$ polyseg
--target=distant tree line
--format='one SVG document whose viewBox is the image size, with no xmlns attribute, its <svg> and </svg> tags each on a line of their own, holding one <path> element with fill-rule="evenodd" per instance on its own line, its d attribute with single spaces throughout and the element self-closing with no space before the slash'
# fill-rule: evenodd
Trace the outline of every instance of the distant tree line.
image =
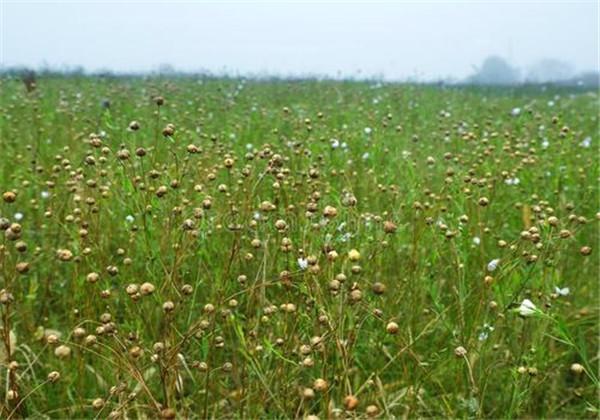
<svg viewBox="0 0 600 420">
<path fill-rule="evenodd" d="M 474 68 L 474 73 L 462 80 L 446 80 L 435 82 L 435 84 L 448 85 L 456 84 L 461 85 L 510 86 L 529 84 L 550 84 L 560 86 L 577 86 L 589 88 L 600 88 L 600 74 L 596 71 L 585 72 L 576 74 L 572 66 L 567 63 L 554 59 L 544 59 L 537 62 L 525 72 L 513 66 L 504 58 L 494 55 L 486 58 L 480 66 Z M 327 76 L 312 74 L 301 76 L 282 76 L 259 74 L 243 75 L 228 71 L 217 72 L 202 70 L 189 72 L 179 71 L 169 64 L 161 64 L 155 71 L 134 73 L 116 72 L 108 69 L 89 72 L 82 67 L 65 67 L 58 69 L 46 66 L 35 70 L 25 67 L 0 67 L 0 76 L 20 78 L 25 85 L 28 91 L 34 90 L 36 78 L 51 77 L 81 77 L 90 76 L 104 78 L 135 77 L 159 77 L 172 78 L 176 77 L 231 78 L 245 77 L 264 81 L 289 80 L 325 80 L 333 78 Z M 405 80 L 404 82 L 419 83 L 419 80 Z M 366 80 L 374 80 L 378 78 L 370 78 Z"/>
<path fill-rule="evenodd" d="M 576 74 L 573 68 L 570 64 L 554 59 L 544 59 L 537 62 L 524 74 L 517 68 L 512 66 L 504 59 L 498 56 L 490 56 L 485 59 L 480 67 L 476 67 L 474 73 L 461 83 L 480 85 L 502 85 L 507 86 L 521 84 L 551 84 L 569 86 L 575 86 L 598 87 L 600 84 L 600 74 L 596 71 L 585 72 Z"/>
</svg>

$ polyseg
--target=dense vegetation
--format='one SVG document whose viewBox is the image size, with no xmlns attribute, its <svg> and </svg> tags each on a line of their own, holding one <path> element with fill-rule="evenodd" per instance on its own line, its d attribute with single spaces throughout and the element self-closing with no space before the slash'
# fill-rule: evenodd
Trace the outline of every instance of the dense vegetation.
<svg viewBox="0 0 600 420">
<path fill-rule="evenodd" d="M 0 80 L 0 201 L 1 417 L 170 418 L 461 417 L 465 418 L 598 417 L 598 326 L 599 229 L 598 96 L 596 92 L 536 87 L 521 89 L 452 88 L 359 82 L 172 79 L 43 78 L 29 81 L 7 76 Z"/>
</svg>

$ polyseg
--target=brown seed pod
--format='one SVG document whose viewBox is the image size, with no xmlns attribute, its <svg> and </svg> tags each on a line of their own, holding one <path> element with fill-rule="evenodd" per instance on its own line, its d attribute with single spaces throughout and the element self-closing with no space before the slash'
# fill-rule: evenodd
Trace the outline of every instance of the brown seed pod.
<svg viewBox="0 0 600 420">
<path fill-rule="evenodd" d="M 302 395 L 302 398 L 307 399 L 312 399 L 315 397 L 315 393 L 313 389 L 311 388 L 305 387 L 307 388 L 303 388 L 301 395 Z"/>
<path fill-rule="evenodd" d="M 397 228 L 396 224 L 394 222 L 390 221 L 385 221 L 383 225 L 384 231 L 384 232 L 388 234 L 392 234 L 396 232 Z"/>
<path fill-rule="evenodd" d="M 571 233 L 570 231 L 566 229 L 562 229 L 559 233 L 560 238 L 565 239 L 571 237 Z"/>
<path fill-rule="evenodd" d="M 386 326 L 386 330 L 388 334 L 397 334 L 399 330 L 399 325 L 395 322 L 391 321 L 393 322 L 389 322 Z"/>
<path fill-rule="evenodd" d="M 173 124 L 169 123 L 164 127 L 162 131 L 162 135 L 165 137 L 170 137 L 174 135 L 175 131 L 175 127 Z"/>
<path fill-rule="evenodd" d="M 186 148 L 187 152 L 191 154 L 195 154 L 200 152 L 200 150 L 197 146 L 193 144 L 189 144 Z"/>
<path fill-rule="evenodd" d="M 359 302 L 362 298 L 362 291 L 359 289 L 355 289 L 350 292 L 350 300 L 353 302 Z"/>
<path fill-rule="evenodd" d="M 466 356 L 467 352 L 467 351 L 463 346 L 459 346 L 455 348 L 454 352 L 457 358 L 458 357 L 462 357 Z"/>
<path fill-rule="evenodd" d="M 55 355 L 60 358 L 68 358 L 71 354 L 71 348 L 65 345 L 59 345 L 55 350 Z"/>
<path fill-rule="evenodd" d="M 328 382 L 321 378 L 319 378 L 315 380 L 313 384 L 313 389 L 318 392 L 325 392 L 328 388 Z"/>
<path fill-rule="evenodd" d="M 86 280 L 90 283 L 96 283 L 99 279 L 100 278 L 98 273 L 94 272 L 90 272 L 86 277 Z"/>
<path fill-rule="evenodd" d="M 164 186 L 160 186 L 156 191 L 156 196 L 160 198 L 167 194 L 168 190 L 166 186 L 162 185 Z"/>
<path fill-rule="evenodd" d="M 48 374 L 47 379 L 49 382 L 54 383 L 58 381 L 60 377 L 60 373 L 57 371 L 53 371 Z"/>
<path fill-rule="evenodd" d="M 329 218 L 333 218 L 337 216 L 338 212 L 336 208 L 332 206 L 326 206 L 324 209 L 323 213 L 324 217 Z"/>
<path fill-rule="evenodd" d="M 570 367 L 571 372 L 578 375 L 584 372 L 585 370 L 584 366 L 578 363 L 573 363 Z"/>
<path fill-rule="evenodd" d="M 377 416 L 379 412 L 379 408 L 375 405 L 370 405 L 366 407 L 365 414 L 369 417 L 373 417 Z"/>
<path fill-rule="evenodd" d="M 142 296 L 143 295 L 144 296 L 152 294 L 155 290 L 155 286 L 152 283 L 146 282 L 141 285 L 139 290 Z"/>
<path fill-rule="evenodd" d="M 143 353 L 143 349 L 139 346 L 134 346 L 129 349 L 129 354 L 132 358 L 136 359 L 142 356 L 144 352 Z"/>
<path fill-rule="evenodd" d="M 354 411 L 358 406 L 359 405 L 359 401 L 356 397 L 352 395 L 349 395 L 344 398 L 344 405 L 347 411 Z"/>
<path fill-rule="evenodd" d="M 16 201 L 17 195 L 14 191 L 6 191 L 8 192 L 4 192 L 2 196 L 5 203 L 12 203 Z"/>
<path fill-rule="evenodd" d="M 71 261 L 73 257 L 73 255 L 71 251 L 67 249 L 58 249 L 56 253 L 57 258 L 61 261 L 66 262 Z"/>
<path fill-rule="evenodd" d="M 176 412 L 174 409 L 170 408 L 164 408 L 161 412 L 161 414 L 160 415 L 162 419 L 168 420 L 175 419 L 176 417 Z"/>
<path fill-rule="evenodd" d="M 11 224 L 9 219 L 8 218 L 0 217 L 0 230 L 4 230 L 5 231 L 10 228 Z"/>
<path fill-rule="evenodd" d="M 117 157 L 121 160 L 127 160 L 130 158 L 130 154 L 129 150 L 125 149 L 120 149 L 117 153 Z"/>
<path fill-rule="evenodd" d="M 350 261 L 355 262 L 359 260 L 361 256 L 358 250 L 354 249 L 351 249 L 348 253 L 348 257 Z"/>
<path fill-rule="evenodd" d="M 105 404 L 105 403 L 104 399 L 100 398 L 97 398 L 92 401 L 92 407 L 97 410 L 99 410 L 103 408 Z"/>
<path fill-rule="evenodd" d="M 20 274 L 24 274 L 28 272 L 30 267 L 28 262 L 20 262 L 16 264 L 16 271 Z"/>
<path fill-rule="evenodd" d="M 384 294 L 386 290 L 386 285 L 380 282 L 376 282 L 372 284 L 372 289 L 375 294 L 380 295 Z"/>
</svg>

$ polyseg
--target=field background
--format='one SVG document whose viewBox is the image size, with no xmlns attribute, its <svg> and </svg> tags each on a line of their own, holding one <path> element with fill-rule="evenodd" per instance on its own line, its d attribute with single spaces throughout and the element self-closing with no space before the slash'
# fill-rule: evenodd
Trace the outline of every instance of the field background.
<svg viewBox="0 0 600 420">
<path fill-rule="evenodd" d="M 6 77 L 0 80 L 0 175 L 2 234 L 0 238 L 1 358 L 1 417 L 67 418 L 208 417 L 230 418 L 353 417 L 569 418 L 598 416 L 598 335 L 599 225 L 598 94 L 580 89 L 535 86 L 509 89 L 303 80 L 296 81 L 195 78 L 40 78 L 28 91 L 20 79 Z M 535 304 L 534 314 L 519 315 L 524 298 Z"/>
</svg>

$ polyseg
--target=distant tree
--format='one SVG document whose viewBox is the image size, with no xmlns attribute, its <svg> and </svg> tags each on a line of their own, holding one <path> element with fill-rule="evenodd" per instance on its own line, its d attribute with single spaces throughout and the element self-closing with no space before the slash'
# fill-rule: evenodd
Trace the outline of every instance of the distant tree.
<svg viewBox="0 0 600 420">
<path fill-rule="evenodd" d="M 517 83 L 519 80 L 519 71 L 502 58 L 498 56 L 490 56 L 485 59 L 480 68 L 476 68 L 476 72 L 466 80 L 468 83 L 488 85 L 511 85 Z"/>
<path fill-rule="evenodd" d="M 85 68 L 82 66 L 75 66 L 66 73 L 73 76 L 78 76 L 80 77 L 85 75 Z"/>
<path fill-rule="evenodd" d="M 590 86 L 598 88 L 600 85 L 600 73 L 596 71 L 591 71 L 589 72 L 585 72 L 579 75 L 578 78 L 578 82 L 582 82 L 580 83 L 585 86 Z"/>
<path fill-rule="evenodd" d="M 99 77 L 100 78 L 110 80 L 114 79 L 118 76 L 110 69 L 106 68 L 102 68 L 93 73 L 95 75 Z"/>
<path fill-rule="evenodd" d="M 36 86 L 36 75 L 35 71 L 28 69 L 27 69 L 23 71 L 21 75 L 21 79 L 27 91 L 27 92 L 31 92 L 35 90 Z"/>
<path fill-rule="evenodd" d="M 568 63 L 554 59 L 544 59 L 537 62 L 530 68 L 526 78 L 527 82 L 534 82 L 539 83 L 563 81 L 572 78 L 574 74 L 573 66 Z"/>
<path fill-rule="evenodd" d="M 158 75 L 163 76 L 167 76 L 165 77 L 176 75 L 176 71 L 172 64 L 167 63 L 163 63 L 158 66 L 158 72 L 157 70 Z"/>
<path fill-rule="evenodd" d="M 572 85 L 582 87 L 589 88 L 593 88 L 597 89 L 600 88 L 600 73 L 596 71 L 589 71 L 581 73 L 566 81 L 564 84 Z"/>
</svg>

